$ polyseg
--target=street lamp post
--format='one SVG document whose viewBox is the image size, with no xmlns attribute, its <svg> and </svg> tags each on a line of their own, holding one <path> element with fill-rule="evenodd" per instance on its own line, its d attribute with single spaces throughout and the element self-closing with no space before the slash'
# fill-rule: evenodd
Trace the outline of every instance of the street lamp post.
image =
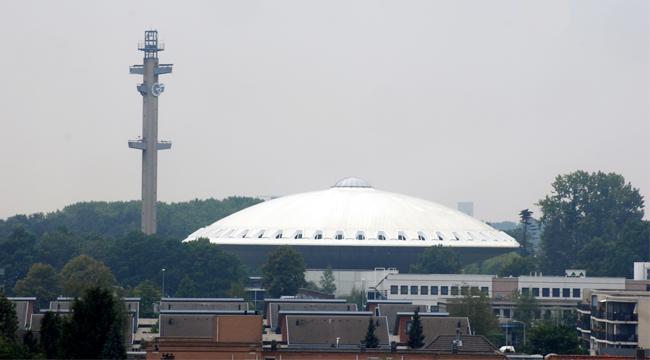
<svg viewBox="0 0 650 360">
<path fill-rule="evenodd" d="M 164 298 L 165 296 L 165 273 L 166 269 L 164 268 L 162 268 L 162 284 L 161 297 Z"/>
</svg>

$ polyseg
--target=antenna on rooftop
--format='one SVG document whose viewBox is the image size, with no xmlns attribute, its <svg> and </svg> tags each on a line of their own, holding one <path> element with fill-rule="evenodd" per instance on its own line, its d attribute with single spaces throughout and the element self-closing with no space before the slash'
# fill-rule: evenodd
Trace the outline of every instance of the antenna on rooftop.
<svg viewBox="0 0 650 360">
<path fill-rule="evenodd" d="M 140 139 L 134 140 L 129 140 L 128 144 L 130 148 L 142 150 L 142 204 L 141 227 L 142 232 L 146 234 L 156 234 L 157 170 L 157 151 L 171 149 L 171 141 L 158 141 L 158 98 L 165 89 L 164 84 L 158 82 L 160 75 L 172 72 L 172 64 L 159 64 L 158 53 L 164 50 L 164 44 L 158 42 L 158 32 L 154 30 L 146 30 L 144 38 L 144 42 L 138 43 L 138 49 L 144 52 L 143 65 L 132 65 L 129 70 L 131 74 L 143 75 L 143 82 L 137 85 L 137 89 L 143 98 L 143 133 Z"/>
</svg>

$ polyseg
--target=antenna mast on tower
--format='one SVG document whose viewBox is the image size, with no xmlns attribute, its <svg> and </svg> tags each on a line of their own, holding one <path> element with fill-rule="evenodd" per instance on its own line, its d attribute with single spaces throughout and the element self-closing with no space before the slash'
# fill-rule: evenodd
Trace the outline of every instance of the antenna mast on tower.
<svg viewBox="0 0 650 360">
<path fill-rule="evenodd" d="M 141 229 L 144 234 L 156 234 L 157 170 L 157 150 L 171 149 L 171 141 L 158 141 L 158 98 L 164 90 L 164 84 L 158 82 L 158 76 L 172 72 L 172 64 L 159 64 L 158 52 L 164 50 L 164 44 L 158 42 L 158 32 L 154 30 L 145 31 L 145 42 L 138 44 L 138 49 L 144 52 L 143 65 L 132 65 L 129 70 L 131 74 L 143 75 L 143 82 L 136 87 L 143 98 L 143 131 L 141 139 L 128 141 L 128 147 L 142 151 L 142 206 Z"/>
</svg>

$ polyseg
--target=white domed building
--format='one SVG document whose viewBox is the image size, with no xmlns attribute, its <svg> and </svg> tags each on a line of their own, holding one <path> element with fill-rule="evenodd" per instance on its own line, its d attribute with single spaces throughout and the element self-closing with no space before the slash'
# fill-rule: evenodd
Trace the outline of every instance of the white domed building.
<svg viewBox="0 0 650 360">
<path fill-rule="evenodd" d="M 425 248 L 440 245 L 451 248 L 458 253 L 463 263 L 469 263 L 517 249 L 520 245 L 512 237 L 468 215 L 433 202 L 404 195 L 376 190 L 363 179 L 355 178 L 344 178 L 329 189 L 286 196 L 263 202 L 237 212 L 191 234 L 184 241 L 206 238 L 212 243 L 218 244 L 225 250 L 235 253 L 249 266 L 256 269 L 265 262 L 268 254 L 280 245 L 291 245 L 303 254 L 308 268 L 371 269 L 378 267 L 395 267 L 405 272 Z"/>
</svg>

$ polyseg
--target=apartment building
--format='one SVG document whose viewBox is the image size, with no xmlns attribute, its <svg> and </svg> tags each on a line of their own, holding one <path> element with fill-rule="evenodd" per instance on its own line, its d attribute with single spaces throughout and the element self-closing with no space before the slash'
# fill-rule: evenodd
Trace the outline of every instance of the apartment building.
<svg viewBox="0 0 650 360">
<path fill-rule="evenodd" d="M 632 355 L 637 348 L 650 348 L 650 291 L 629 291 L 590 290 L 585 295 L 582 302 L 578 307 L 578 319 L 577 330 L 585 346 L 589 348 L 592 355 L 608 354 L 615 355 Z"/>
</svg>

